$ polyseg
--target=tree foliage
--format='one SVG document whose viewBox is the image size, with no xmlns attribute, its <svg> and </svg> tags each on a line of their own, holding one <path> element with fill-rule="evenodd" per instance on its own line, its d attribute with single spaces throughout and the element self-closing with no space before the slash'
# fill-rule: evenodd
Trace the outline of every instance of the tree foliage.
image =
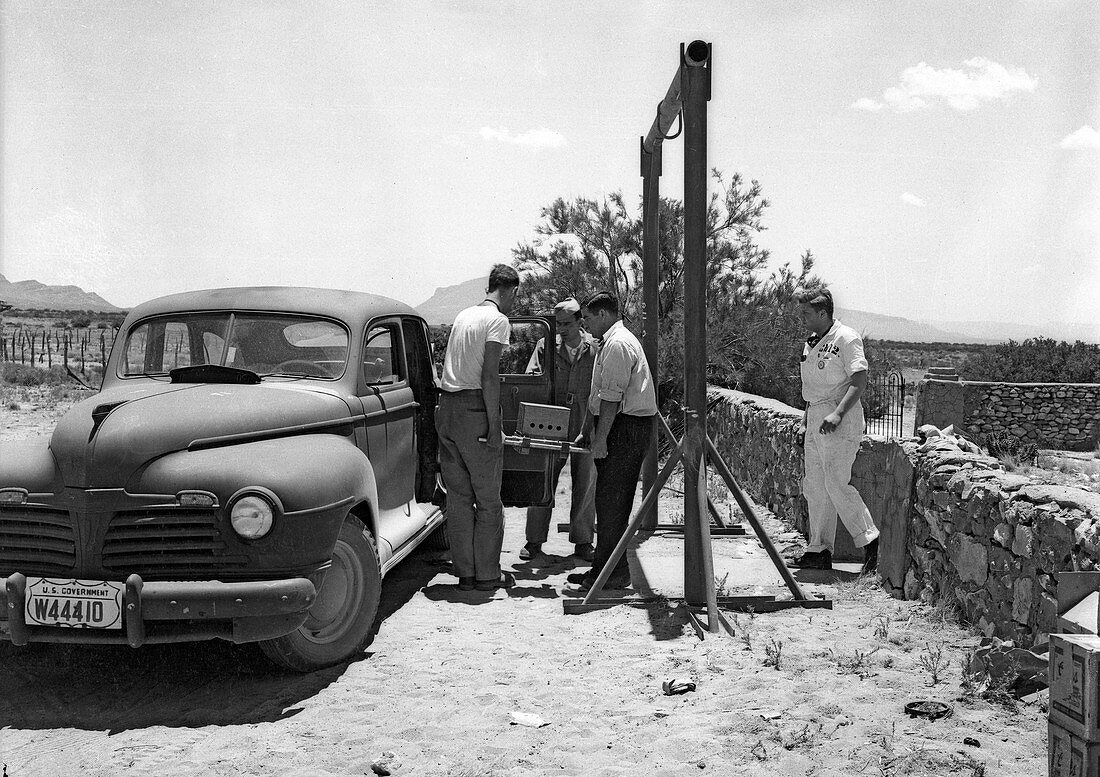
<svg viewBox="0 0 1100 777">
<path fill-rule="evenodd" d="M 802 331 L 795 312 L 794 292 L 798 286 L 821 283 L 812 273 L 814 257 L 806 250 L 794 271 L 786 263 L 768 274 L 769 253 L 755 242 L 768 204 L 757 181 L 745 182 L 738 173 L 727 179 L 716 169 L 712 174 L 716 189 L 709 200 L 706 221 L 706 246 L 708 358 L 708 382 L 800 404 L 798 369 Z M 520 243 L 513 251 L 514 265 L 525 274 L 516 310 L 520 312 L 544 312 L 565 296 L 581 299 L 598 290 L 609 290 L 618 296 L 626 324 L 637 333 L 641 332 L 642 232 L 640 205 L 636 216 L 630 213 L 620 193 L 615 193 L 600 201 L 584 198 L 558 199 L 542 210 L 533 241 Z M 684 204 L 672 198 L 662 198 L 659 213 L 659 383 L 663 400 L 676 399 L 682 394 L 684 289 Z"/>
<path fill-rule="evenodd" d="M 1079 341 L 1072 344 L 1042 337 L 1016 342 L 1012 340 L 969 354 L 959 368 L 960 377 L 967 380 L 1004 382 L 1073 383 L 1100 383 L 1100 346 Z"/>
</svg>

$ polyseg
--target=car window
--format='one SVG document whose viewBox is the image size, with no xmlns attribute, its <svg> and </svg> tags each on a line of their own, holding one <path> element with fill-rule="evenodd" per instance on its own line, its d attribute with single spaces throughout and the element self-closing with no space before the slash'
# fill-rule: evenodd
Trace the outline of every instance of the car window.
<svg viewBox="0 0 1100 777">
<path fill-rule="evenodd" d="M 549 331 L 548 326 L 542 322 L 513 322 L 511 324 L 511 332 L 510 343 L 503 348 L 500 359 L 499 371 L 501 375 L 520 375 L 529 374 L 529 366 L 538 341 L 546 337 Z"/>
<path fill-rule="evenodd" d="M 127 333 L 125 355 L 120 370 L 121 375 L 162 374 L 176 368 L 200 364 L 212 364 L 248 370 L 262 376 L 301 377 L 335 379 L 343 374 L 347 363 L 349 338 L 347 330 L 336 322 L 304 316 L 254 313 L 195 313 L 160 317 L 140 322 Z"/>
<path fill-rule="evenodd" d="M 124 374 L 163 373 L 175 368 L 210 363 L 221 354 L 217 348 L 212 360 L 204 338 L 207 333 L 214 334 L 209 328 L 210 320 L 161 318 L 138 326 L 128 336 L 122 367 Z"/>
<path fill-rule="evenodd" d="M 404 378 L 403 372 L 404 364 L 397 346 L 401 342 L 397 333 L 395 324 L 385 324 L 372 327 L 368 331 L 365 339 L 362 362 L 362 369 L 364 380 L 370 386 L 391 385 L 402 382 Z"/>
</svg>

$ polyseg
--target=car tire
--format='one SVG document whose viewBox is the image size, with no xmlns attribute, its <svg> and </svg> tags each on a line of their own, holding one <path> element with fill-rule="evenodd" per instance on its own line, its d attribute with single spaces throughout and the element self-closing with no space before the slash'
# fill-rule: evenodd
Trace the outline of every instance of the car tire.
<svg viewBox="0 0 1100 777">
<path fill-rule="evenodd" d="M 357 518 L 349 515 L 341 527 L 332 555 L 332 566 L 327 570 L 306 622 L 291 634 L 258 643 L 266 656 L 277 665 L 294 671 L 309 672 L 350 660 L 360 653 L 370 641 L 380 599 L 381 583 L 381 567 L 373 535 Z"/>
</svg>

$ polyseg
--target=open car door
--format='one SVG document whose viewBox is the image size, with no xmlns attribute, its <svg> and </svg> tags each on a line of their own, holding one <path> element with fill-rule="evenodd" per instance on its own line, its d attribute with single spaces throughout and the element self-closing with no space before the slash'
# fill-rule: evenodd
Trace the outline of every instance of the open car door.
<svg viewBox="0 0 1100 777">
<path fill-rule="evenodd" d="M 502 350 L 500 364 L 501 386 L 500 398 L 503 430 L 506 435 L 516 435 L 521 403 L 552 404 L 554 379 L 554 362 L 553 355 L 554 333 L 552 317 L 530 317 L 511 317 L 511 343 Z M 546 506 L 553 502 L 553 465 L 560 452 L 526 447 L 521 448 L 505 444 L 501 494 L 505 506 Z M 544 358 L 541 371 L 534 371 L 531 360 L 540 339 L 551 345 L 544 350 L 549 358 Z"/>
</svg>

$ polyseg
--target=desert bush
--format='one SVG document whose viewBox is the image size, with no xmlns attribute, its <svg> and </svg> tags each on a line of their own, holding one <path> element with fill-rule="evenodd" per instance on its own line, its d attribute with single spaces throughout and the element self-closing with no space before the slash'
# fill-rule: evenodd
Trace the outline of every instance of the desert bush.
<svg viewBox="0 0 1100 777">
<path fill-rule="evenodd" d="M 707 379 L 710 384 L 741 390 L 800 406 L 799 360 L 804 333 L 795 311 L 794 290 L 800 285 L 818 285 L 821 280 L 811 275 L 814 259 L 808 250 L 802 255 L 797 272 L 786 263 L 768 274 L 769 252 L 755 244 L 755 235 L 763 229 L 762 218 L 768 204 L 757 181 L 745 182 L 737 173 L 727 180 L 717 170 L 712 173 L 718 190 L 711 198 L 706 215 L 706 251 Z M 580 197 L 568 202 L 560 197 L 542 210 L 534 241 L 519 244 L 513 251 L 514 265 L 525 274 L 515 312 L 528 313 L 547 311 L 558 300 L 571 295 L 581 300 L 599 289 L 617 294 L 626 325 L 637 334 L 641 332 L 642 236 L 641 214 L 633 215 L 617 192 L 600 201 Z M 656 377 L 661 404 L 682 398 L 684 317 L 684 205 L 676 199 L 662 198 L 658 216 L 659 250 L 658 326 L 659 358 Z"/>
<path fill-rule="evenodd" d="M 1072 345 L 1040 336 L 1017 343 L 1013 340 L 972 353 L 964 360 L 958 370 L 961 377 L 966 380 L 1001 382 L 1076 383 L 1100 383 L 1100 345 L 1078 341 Z"/>
<path fill-rule="evenodd" d="M 39 367 L 12 362 L 5 362 L 0 365 L 0 383 L 19 386 L 60 386 L 73 383 L 72 378 L 67 374 L 62 366 L 58 365 L 48 368 Z M 96 367 L 89 371 L 91 375 L 84 379 L 91 385 L 97 385 L 101 382 L 102 368 Z"/>
</svg>

